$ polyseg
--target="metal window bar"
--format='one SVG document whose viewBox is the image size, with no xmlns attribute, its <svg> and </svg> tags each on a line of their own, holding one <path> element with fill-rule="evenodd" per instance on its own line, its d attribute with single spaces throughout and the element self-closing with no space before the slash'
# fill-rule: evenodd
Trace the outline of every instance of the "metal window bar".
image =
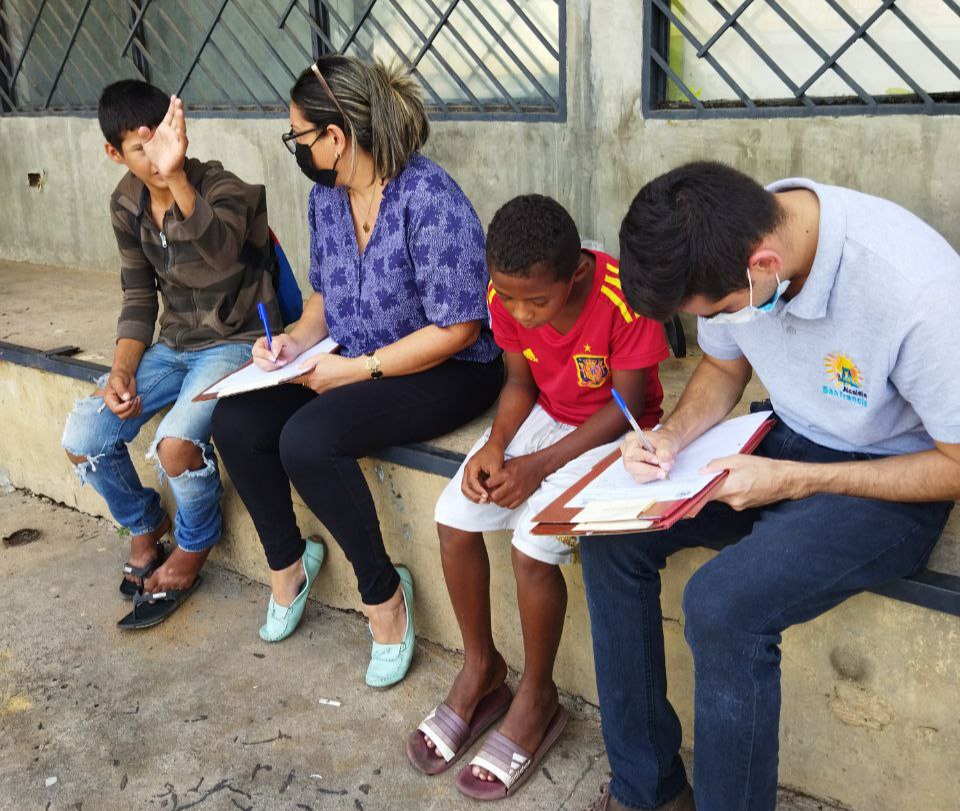
<svg viewBox="0 0 960 811">
<path fill-rule="evenodd" d="M 411 62 L 413 66 L 418 66 L 426 54 L 429 53 L 433 42 L 442 29 L 446 21 L 461 0 L 453 0 L 441 21 L 428 36 L 414 25 L 411 19 L 398 0 L 390 0 L 398 15 L 412 28 L 418 33 L 423 40 L 423 44 Z M 438 51 L 433 54 L 440 65 L 444 68 L 461 90 L 470 100 L 477 110 L 482 112 L 483 108 L 482 102 L 475 96 L 468 86 L 456 73 Z"/>
<path fill-rule="evenodd" d="M 270 79 L 260 68 L 256 61 L 244 48 L 240 40 L 226 20 L 220 20 L 220 27 L 225 33 L 235 47 L 235 52 L 243 56 L 245 66 L 261 79 L 270 90 L 280 105 L 287 105 L 287 96 L 275 86 Z M 216 0 L 205 0 L 209 8 L 213 9 Z M 265 112 L 265 105 L 258 105 L 260 110 Z M 252 97 L 254 91 L 249 91 Z"/>
<path fill-rule="evenodd" d="M 73 110 L 62 88 L 58 87 L 58 78 L 54 72 L 52 76 L 38 56 L 36 64 L 42 68 L 45 77 L 51 87 L 51 93 L 44 104 L 49 107 L 53 92 L 59 92 L 64 102 L 64 107 L 68 112 Z M 36 13 L 36 20 L 42 27 L 53 44 L 59 48 L 63 47 L 55 32 L 43 14 L 48 5 L 42 2 Z M 35 39 L 35 45 L 42 46 L 47 59 L 53 64 L 57 64 L 60 60 L 56 53 L 51 47 L 46 38 L 40 37 Z M 77 87 L 71 74 L 64 75 L 60 72 L 64 82 L 74 94 L 81 96 L 82 92 Z"/>
<path fill-rule="evenodd" d="M 399 59 L 404 66 L 408 68 L 413 75 L 419 78 L 422 86 L 427 93 L 432 96 L 442 112 L 448 113 L 449 109 L 439 94 L 427 80 L 419 69 L 407 58 L 402 49 L 377 19 L 369 13 L 378 0 L 371 0 L 364 14 L 364 21 L 368 20 Z M 356 26 L 351 32 L 347 39 L 346 45 L 340 51 L 345 54 L 349 47 L 354 44 L 359 26 Z"/>
<path fill-rule="evenodd" d="M 97 62 L 103 62 L 104 54 L 88 29 L 83 26 L 87 14 L 93 10 L 92 0 L 88 0 L 73 20 L 67 21 L 58 10 L 55 2 L 48 3 L 38 10 L 38 20 L 56 46 L 64 48 L 62 57 L 58 57 L 58 71 L 63 72 L 72 58 L 83 62 L 83 70 L 77 70 L 78 65 L 73 65 L 66 82 L 76 97 L 82 99 L 91 87 L 89 83 L 91 77 L 96 78 L 96 84 L 101 87 L 108 82 L 97 66 Z M 84 47 L 76 47 L 80 33 L 84 35 L 82 41 L 95 52 L 97 59 L 92 59 Z M 70 32 L 70 37 L 64 47 L 60 41 L 59 32 Z M 57 79 L 55 74 L 50 83 L 55 87 Z M 54 89 L 52 89 L 47 104 L 51 102 Z M 71 77 L 82 83 L 78 86 Z M 61 91 L 61 97 L 70 105 Z M 47 16 L 42 16 L 44 11 L 48 12 Z M 46 17 L 52 17 L 52 23 Z"/>
<path fill-rule="evenodd" d="M 40 6 L 35 15 L 32 16 L 32 20 L 18 59 L 12 70 L 9 82 L 11 100 L 16 96 L 16 82 L 21 73 L 25 59 L 33 42 L 42 12 L 48 0 L 40 0 Z M 0 7 L 0 14 L 3 18 L 6 27 L 10 27 L 7 16 L 7 7 Z M 12 61 L 13 49 L 6 45 L 7 52 L 4 56 Z M 35 87 L 33 81 L 25 81 L 29 88 L 35 91 Z M 51 78 L 47 73 L 47 79 Z M 14 108 L 18 107 L 14 102 Z"/>
<path fill-rule="evenodd" d="M 150 66 L 151 58 L 146 49 L 146 35 L 142 25 L 136 25 L 136 19 L 137 15 L 133 8 L 128 9 L 127 20 L 118 9 L 109 6 L 110 15 L 106 19 L 101 13 L 99 5 L 95 5 L 90 8 L 92 13 L 101 27 L 106 30 L 110 25 L 109 20 L 113 20 L 123 27 L 130 26 L 134 31 L 132 58 L 133 63 L 139 78 L 145 81 L 150 81 Z"/>
<path fill-rule="evenodd" d="M 78 61 L 82 60 L 90 75 L 96 77 L 98 84 L 105 86 L 109 81 L 103 74 L 97 64 L 103 64 L 104 55 L 96 41 L 87 27 L 83 27 L 83 18 L 78 18 L 76 22 L 76 37 L 83 36 L 83 40 L 95 53 L 98 59 L 92 59 L 84 47 L 76 48 L 71 45 L 64 57 L 65 63 L 76 53 Z M 67 23 L 57 10 L 55 5 L 51 4 L 50 11 L 56 25 L 66 30 Z M 83 14 L 90 12 L 92 7 L 89 1 L 84 9 Z"/>
<path fill-rule="evenodd" d="M 332 36 L 322 31 L 316 21 L 300 4 L 296 3 L 295 7 L 301 17 L 305 18 L 313 37 L 319 38 L 330 53 L 337 53 L 341 51 L 333 44 Z M 323 0 L 317 0 L 328 15 L 328 21 L 331 17 L 340 29 L 348 30 L 350 25 L 337 13 L 336 9 L 329 5 Z M 372 53 L 364 47 L 358 45 L 358 49 L 362 59 L 373 59 Z M 297 42 L 297 46 L 306 54 L 305 49 Z M 285 29 L 288 35 L 293 38 L 289 29 Z"/>
<path fill-rule="evenodd" d="M 16 92 L 17 82 L 21 77 L 28 54 L 36 58 L 36 53 L 28 51 L 31 45 L 38 50 L 40 46 L 36 43 L 42 44 L 47 55 L 53 58 L 46 43 L 41 40 L 35 40 L 35 36 L 38 30 L 41 17 L 48 0 L 40 0 L 39 8 L 35 12 L 29 8 L 31 22 L 25 38 L 25 43 L 13 68 L 10 83 L 12 90 Z M 32 76 L 28 79 L 25 75 L 22 84 L 39 97 L 39 91 L 36 83 Z M 52 79 L 43 62 L 37 58 L 36 67 L 38 72 L 43 71 L 43 79 L 50 83 Z M 3 11 L 4 20 L 8 28 L 12 28 L 6 7 Z"/>
<path fill-rule="evenodd" d="M 324 37 L 319 36 L 316 32 L 311 31 L 311 37 L 313 56 L 316 59 L 330 52 L 330 48 L 326 45 L 329 40 L 330 23 L 328 10 L 317 0 L 310 0 L 309 15 L 311 19 L 316 20 L 320 29 L 325 33 Z"/>
<path fill-rule="evenodd" d="M 960 68 L 926 32 L 915 11 L 912 17 L 897 0 L 877 0 L 877 7 L 860 22 L 851 15 L 840 0 L 818 0 L 851 29 L 840 45 L 829 51 L 777 0 L 710 0 L 706 0 L 721 20 L 702 43 L 685 23 L 671 0 L 644 0 L 643 112 L 647 118 L 796 117 L 815 115 L 883 114 L 923 113 L 928 114 L 960 114 L 960 91 L 934 92 L 924 87 L 911 72 L 911 65 L 897 60 L 871 33 L 880 21 L 894 17 L 916 40 L 916 51 L 924 49 L 960 80 Z M 821 62 L 803 81 L 794 81 L 776 54 L 752 37 L 744 21 L 747 12 L 762 6 L 775 13 Z M 737 84 L 715 53 L 720 40 L 737 35 L 790 94 L 772 98 L 751 96 Z M 671 45 L 679 41 L 671 33 L 678 34 L 700 60 L 723 82 L 736 99 L 702 100 L 670 65 Z M 867 92 L 839 60 L 861 41 L 911 90 L 897 95 Z M 829 73 L 844 83 L 851 95 L 820 97 L 813 92 L 816 84 Z M 960 4 L 955 0 L 942 0 L 943 5 L 960 19 Z M 668 86 L 673 85 L 685 100 L 670 99 Z"/>
<path fill-rule="evenodd" d="M 4 13 L 4 0 L 0 0 L 0 75 L 0 112 L 12 112 L 16 105 L 14 88 L 11 81 L 13 74 L 13 67 L 11 63 L 11 50 L 9 44 L 9 36 L 7 30 Z"/>
<path fill-rule="evenodd" d="M 919 98 L 927 105 L 934 105 L 933 99 L 920 86 L 881 46 L 868 32 L 871 22 L 875 22 L 881 16 L 884 11 L 892 10 L 894 0 L 890 0 L 882 6 L 871 20 L 858 29 L 855 19 L 835 0 L 826 0 L 827 4 L 840 16 L 843 21 L 855 29 L 862 38 L 887 65 L 905 81 Z M 803 86 L 799 89 L 802 94 L 807 88 Z M 836 60 L 834 58 L 830 66 L 834 65 Z"/>
<path fill-rule="evenodd" d="M 203 49 L 203 43 L 187 68 L 186 77 L 181 79 L 179 85 L 175 85 L 177 94 L 182 95 L 185 84 L 189 79 L 194 69 L 199 68 L 224 100 L 224 104 L 228 105 L 232 108 L 235 106 L 220 82 L 216 78 L 212 71 L 199 61 L 199 57 Z M 185 52 L 189 53 L 191 44 L 167 13 L 162 6 L 157 6 L 158 15 L 162 18 L 162 22 L 166 30 L 171 30 L 175 32 L 187 50 Z M 150 23 L 148 19 L 144 17 L 144 22 L 152 31 L 152 35 L 155 39 L 159 34 Z M 172 50 L 164 45 L 163 48 L 172 61 L 177 58 Z"/>
<path fill-rule="evenodd" d="M 535 52 L 537 44 L 542 45 L 546 38 L 541 30 L 513 0 L 504 0 L 513 12 L 528 26 L 527 30 L 531 30 L 533 34 L 533 39 L 526 37 L 516 40 L 517 53 L 515 61 L 520 73 L 526 77 L 531 71 L 531 62 L 534 66 L 542 64 L 538 59 Z M 483 16 L 493 24 L 498 23 L 504 30 L 509 27 L 510 22 L 504 13 L 491 6 L 489 14 Z M 553 103 L 551 94 L 538 82 L 534 81 L 534 85 L 544 98 L 547 109 Z M 546 59 L 554 59 L 556 51 L 551 47 L 546 48 Z M 564 7 L 560 6 L 561 21 Z M 558 0 L 554 0 L 555 6 Z"/>
<path fill-rule="evenodd" d="M 745 0 L 734 14 L 729 14 L 719 0 L 711 0 L 711 4 L 725 19 L 725 23 L 697 52 L 698 58 L 706 53 L 728 29 L 734 30 L 792 93 L 802 101 L 807 107 L 813 107 L 813 102 L 802 93 L 796 84 L 780 67 L 776 62 L 742 26 L 737 24 L 737 19 L 755 0 Z"/>
<path fill-rule="evenodd" d="M 183 95 L 191 111 L 260 116 L 286 110 L 288 86 L 311 60 L 328 53 L 350 53 L 367 60 L 382 51 L 405 66 L 423 88 L 426 106 L 435 119 L 566 120 L 566 3 L 562 0 L 431 0 L 364 0 L 350 5 L 331 0 L 0 0 L 0 115 L 93 114 L 103 86 L 120 78 L 137 77 Z"/>
<path fill-rule="evenodd" d="M 543 98 L 548 107 L 552 107 L 559 112 L 556 101 L 536 78 L 524 63 L 499 35 L 487 18 L 471 0 L 463 0 L 464 4 L 470 9 L 481 24 L 528 81 L 533 85 Z"/>
<path fill-rule="evenodd" d="M 130 21 L 130 27 L 132 35 L 132 44 L 135 48 L 132 52 L 132 61 L 138 73 L 143 80 L 149 82 L 150 78 L 149 64 L 145 55 L 146 49 L 145 45 L 146 41 L 144 29 L 142 23 L 137 21 L 138 15 L 132 7 L 129 11 Z M 136 0 L 136 5 L 141 5 L 141 0 Z"/>
<path fill-rule="evenodd" d="M 807 45 L 822 59 L 829 60 L 829 55 L 813 37 L 775 0 L 767 0 L 768 4 L 787 25 Z M 833 62 L 831 69 L 838 76 L 870 107 L 874 107 L 876 102 L 852 77 L 837 64 Z"/>
</svg>

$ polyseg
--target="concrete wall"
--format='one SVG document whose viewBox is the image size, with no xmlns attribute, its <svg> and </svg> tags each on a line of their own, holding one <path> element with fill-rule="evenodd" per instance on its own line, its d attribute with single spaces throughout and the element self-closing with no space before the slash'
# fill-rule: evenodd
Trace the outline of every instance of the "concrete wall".
<svg viewBox="0 0 960 811">
<path fill-rule="evenodd" d="M 960 722 L 955 707 L 960 685 L 960 619 L 871 595 L 860 595 L 815 621 L 786 631 L 782 646 L 783 696 L 780 782 L 812 795 L 839 800 L 857 811 L 900 811 L 907 808 L 953 811 L 960 793 Z M 0 362 L 0 478 L 93 514 L 104 515 L 104 504 L 90 488 L 81 488 L 60 448 L 61 426 L 75 399 L 90 392 L 89 384 Z M 391 558 L 409 565 L 415 577 L 417 634 L 454 649 L 462 645 L 443 582 L 432 512 L 446 479 L 390 465 L 365 461 L 364 468 L 373 493 Z M 685 745 L 692 746 L 693 674 L 691 656 L 683 638 L 682 589 L 689 577 L 711 554 L 698 549 L 672 557 L 662 580 L 670 694 L 684 725 Z M 589 624 L 579 566 L 564 567 L 570 594 L 566 626 L 556 669 L 556 680 L 563 689 L 596 702 Z M 509 663 L 520 670 L 523 659 L 507 534 L 489 536 L 495 633 Z M 224 504 L 228 532 L 214 554 L 216 561 L 261 582 L 269 574 L 249 517 L 228 483 Z M 359 609 L 353 573 L 338 547 L 328 539 L 331 555 L 311 595 L 324 603 L 343 608 Z M 155 473 L 143 459 L 156 420 L 132 446 L 132 454 L 145 482 L 156 483 Z M 302 531 L 324 533 L 320 525 L 299 500 L 295 501 Z M 358 661 L 342 678 L 360 680 L 366 662 Z M 226 629 L 240 639 L 254 637 L 255 626 Z M 118 577 L 125 545 L 119 538 L 114 557 Z M 113 575 L 107 570 L 98 588 L 114 588 Z M 960 522 L 955 518 L 948 530 L 955 544 Z"/>
<path fill-rule="evenodd" d="M 640 2 L 569 0 L 568 5 L 568 121 L 564 123 L 436 123 L 426 152 L 450 171 L 471 197 L 485 223 L 501 203 L 517 193 L 535 191 L 554 195 L 572 210 L 585 237 L 600 239 L 616 253 L 618 224 L 632 196 L 646 180 L 687 160 L 709 157 L 726 161 L 765 181 L 785 176 L 803 175 L 885 196 L 908 207 L 960 246 L 960 219 L 950 215 L 960 204 L 960 161 L 956 161 L 958 117 L 901 116 L 683 122 L 642 119 L 640 111 Z M 116 270 L 116 252 L 106 214 L 108 196 L 122 172 L 105 158 L 97 124 L 94 118 L 0 118 L 0 258 Z M 309 186 L 278 138 L 288 128 L 282 119 L 190 119 L 191 154 L 203 159 L 216 157 L 247 180 L 267 184 L 272 222 L 305 279 L 307 248 L 304 220 Z M 46 170 L 47 183 L 40 193 L 27 187 L 26 172 Z"/>
</svg>

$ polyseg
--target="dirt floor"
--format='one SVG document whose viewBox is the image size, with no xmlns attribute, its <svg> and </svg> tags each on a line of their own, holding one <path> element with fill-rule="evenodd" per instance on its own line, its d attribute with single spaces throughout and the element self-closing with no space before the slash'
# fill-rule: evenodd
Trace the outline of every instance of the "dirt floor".
<svg viewBox="0 0 960 811">
<path fill-rule="evenodd" d="M 0 811 L 104 811 L 135 809 L 222 811 L 452 809 L 477 808 L 454 790 L 452 774 L 426 779 L 409 767 L 403 751 L 403 737 L 440 698 L 460 665 L 457 654 L 421 643 L 410 676 L 392 691 L 372 691 L 362 683 L 370 645 L 362 617 L 310 604 L 301 629 L 283 644 L 269 645 L 256 636 L 268 595 L 266 587 L 210 565 L 203 586 L 173 618 L 149 631 L 123 634 L 114 625 L 130 606 L 116 592 L 125 543 L 113 525 L 20 491 L 0 492 L 0 539 L 22 529 L 37 529 L 40 537 L 22 545 L 0 544 Z M 596 708 L 566 696 L 574 720 L 539 771 L 510 803 L 511 809 L 587 809 L 608 777 Z M 819 811 L 834 807 L 784 791 L 778 811 Z"/>
</svg>

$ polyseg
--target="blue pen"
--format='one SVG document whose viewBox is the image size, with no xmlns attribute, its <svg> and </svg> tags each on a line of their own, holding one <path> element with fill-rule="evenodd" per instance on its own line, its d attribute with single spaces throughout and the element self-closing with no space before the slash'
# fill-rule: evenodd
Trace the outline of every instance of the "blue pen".
<svg viewBox="0 0 960 811">
<path fill-rule="evenodd" d="M 637 435 L 646 450 L 655 456 L 657 455 L 655 450 L 634 418 L 622 397 L 616 389 L 612 389 L 612 395 L 614 400 Z M 662 468 L 658 461 L 658 466 Z"/>
<path fill-rule="evenodd" d="M 272 340 L 266 310 L 264 305 L 261 301 L 257 306 L 258 312 L 264 328 L 269 352 L 272 352 Z"/>
</svg>

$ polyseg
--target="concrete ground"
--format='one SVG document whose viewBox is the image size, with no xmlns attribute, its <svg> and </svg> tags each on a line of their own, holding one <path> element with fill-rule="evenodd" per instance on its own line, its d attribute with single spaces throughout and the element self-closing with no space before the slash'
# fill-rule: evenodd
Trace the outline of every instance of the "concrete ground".
<svg viewBox="0 0 960 811">
<path fill-rule="evenodd" d="M 266 587 L 210 565 L 204 586 L 165 624 L 144 632 L 122 634 L 113 626 L 129 607 L 116 592 L 124 545 L 115 526 L 21 491 L 0 493 L 0 538 L 27 527 L 41 531 L 38 539 L 25 545 L 0 547 L 0 811 L 104 811 L 137 809 L 222 811 L 452 809 L 476 808 L 456 792 L 451 775 L 423 778 L 407 764 L 402 738 L 440 698 L 459 666 L 459 656 L 431 644 L 421 644 L 410 677 L 395 689 L 381 692 L 365 688 L 362 678 L 369 646 L 362 617 L 310 603 L 301 630 L 281 645 L 261 643 L 256 633 L 268 595 Z M 595 707 L 566 697 L 573 721 L 542 767 L 509 806 L 514 809 L 586 809 L 609 774 Z M 824 811 L 838 807 L 783 791 L 778 811 Z M 339 708 L 319 703 L 321 698 L 340 701 Z"/>
</svg>

